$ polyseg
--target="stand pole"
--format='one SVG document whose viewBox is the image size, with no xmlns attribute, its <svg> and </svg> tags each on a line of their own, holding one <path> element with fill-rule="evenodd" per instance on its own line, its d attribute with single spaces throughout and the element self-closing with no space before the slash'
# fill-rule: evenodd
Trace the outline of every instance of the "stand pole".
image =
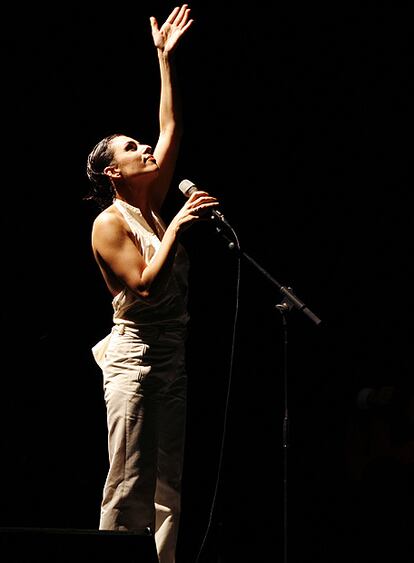
<svg viewBox="0 0 414 563">
<path fill-rule="evenodd" d="M 236 235 L 231 227 L 227 224 L 230 228 L 236 240 L 236 243 L 225 234 L 220 226 L 216 227 L 217 232 L 222 235 L 225 240 L 227 240 L 229 249 L 235 251 L 246 259 L 272 283 L 279 291 L 283 297 L 282 302 L 274 306 L 282 314 L 283 338 L 283 391 L 284 397 L 283 412 L 282 444 L 283 454 L 283 539 L 284 543 L 283 552 L 283 563 L 288 563 L 288 459 L 289 437 L 289 427 L 290 423 L 288 409 L 288 331 L 287 314 L 293 309 L 301 311 L 317 325 L 320 325 L 322 321 L 293 293 L 292 288 L 282 285 L 276 280 L 250 256 L 240 249 Z"/>
<path fill-rule="evenodd" d="M 283 457 L 283 547 L 283 563 L 287 563 L 288 559 L 288 458 L 289 436 L 289 424 L 288 401 L 288 338 L 287 309 L 283 304 L 275 306 L 282 314 L 283 336 L 283 380 L 284 388 L 283 392 L 284 396 L 284 403 L 283 408 L 284 412 L 283 419 L 282 437 Z"/>
</svg>

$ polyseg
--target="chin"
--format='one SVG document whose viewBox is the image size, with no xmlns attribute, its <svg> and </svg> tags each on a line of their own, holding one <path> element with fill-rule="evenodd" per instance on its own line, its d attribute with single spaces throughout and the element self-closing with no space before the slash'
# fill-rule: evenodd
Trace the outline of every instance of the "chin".
<svg viewBox="0 0 414 563">
<path fill-rule="evenodd" d="M 154 166 L 153 166 L 144 171 L 146 172 L 142 172 L 143 175 L 148 176 L 152 176 L 156 177 L 160 171 L 159 166 L 154 164 Z"/>
</svg>

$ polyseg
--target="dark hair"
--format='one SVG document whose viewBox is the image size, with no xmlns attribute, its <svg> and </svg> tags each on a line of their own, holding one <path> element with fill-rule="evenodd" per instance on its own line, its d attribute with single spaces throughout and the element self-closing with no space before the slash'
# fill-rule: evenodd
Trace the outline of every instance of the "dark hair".
<svg viewBox="0 0 414 563">
<path fill-rule="evenodd" d="M 111 205 L 115 196 L 114 188 L 108 176 L 104 172 L 105 167 L 111 164 L 113 157 L 113 153 L 111 149 L 111 141 L 122 134 L 116 133 L 107 136 L 97 143 L 90 153 L 87 160 L 87 175 L 91 183 L 89 193 L 83 198 L 86 200 L 93 200 L 101 210 Z"/>
</svg>

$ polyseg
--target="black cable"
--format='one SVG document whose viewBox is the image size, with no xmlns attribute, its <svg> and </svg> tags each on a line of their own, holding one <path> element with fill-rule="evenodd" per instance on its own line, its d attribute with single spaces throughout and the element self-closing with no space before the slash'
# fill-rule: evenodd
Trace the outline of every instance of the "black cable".
<svg viewBox="0 0 414 563">
<path fill-rule="evenodd" d="M 207 526 L 195 563 L 199 563 L 200 557 L 202 553 L 210 531 L 213 520 L 213 515 L 216 503 L 220 479 L 220 475 L 223 461 L 228 412 L 230 397 L 231 384 L 233 371 L 236 333 L 239 305 L 240 279 L 240 268 L 241 260 L 240 247 L 237 235 L 231 226 L 227 222 L 227 227 L 230 228 L 235 240 L 235 242 L 229 240 L 227 236 L 223 235 L 229 242 L 229 250 L 237 249 L 237 270 L 236 293 L 236 302 L 233 329 L 231 351 L 227 392 L 224 411 L 223 428 L 222 440 L 221 442 L 216 482 L 210 511 L 209 520 Z M 223 234 L 220 228 L 216 228 L 219 233 Z"/>
</svg>

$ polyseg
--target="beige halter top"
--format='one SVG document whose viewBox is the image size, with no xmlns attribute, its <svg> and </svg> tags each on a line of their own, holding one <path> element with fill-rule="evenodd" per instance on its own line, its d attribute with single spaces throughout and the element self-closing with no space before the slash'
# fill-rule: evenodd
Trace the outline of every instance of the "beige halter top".
<svg viewBox="0 0 414 563">
<path fill-rule="evenodd" d="M 189 264 L 187 253 L 179 243 L 169 281 L 161 294 L 155 298 L 149 299 L 142 299 L 126 287 L 114 297 L 112 303 L 114 324 L 121 324 L 137 328 L 152 325 L 163 326 L 180 329 L 185 327 L 189 319 L 187 308 L 188 278 Z M 134 235 L 141 253 L 147 264 L 153 259 L 161 244 L 161 240 L 166 228 L 161 218 L 153 211 L 153 217 L 157 233 L 152 230 L 139 209 L 119 199 L 115 199 L 114 204 L 123 215 Z M 92 350 L 95 359 L 100 365 L 100 360 L 104 354 L 110 334 L 95 345 Z"/>
</svg>

